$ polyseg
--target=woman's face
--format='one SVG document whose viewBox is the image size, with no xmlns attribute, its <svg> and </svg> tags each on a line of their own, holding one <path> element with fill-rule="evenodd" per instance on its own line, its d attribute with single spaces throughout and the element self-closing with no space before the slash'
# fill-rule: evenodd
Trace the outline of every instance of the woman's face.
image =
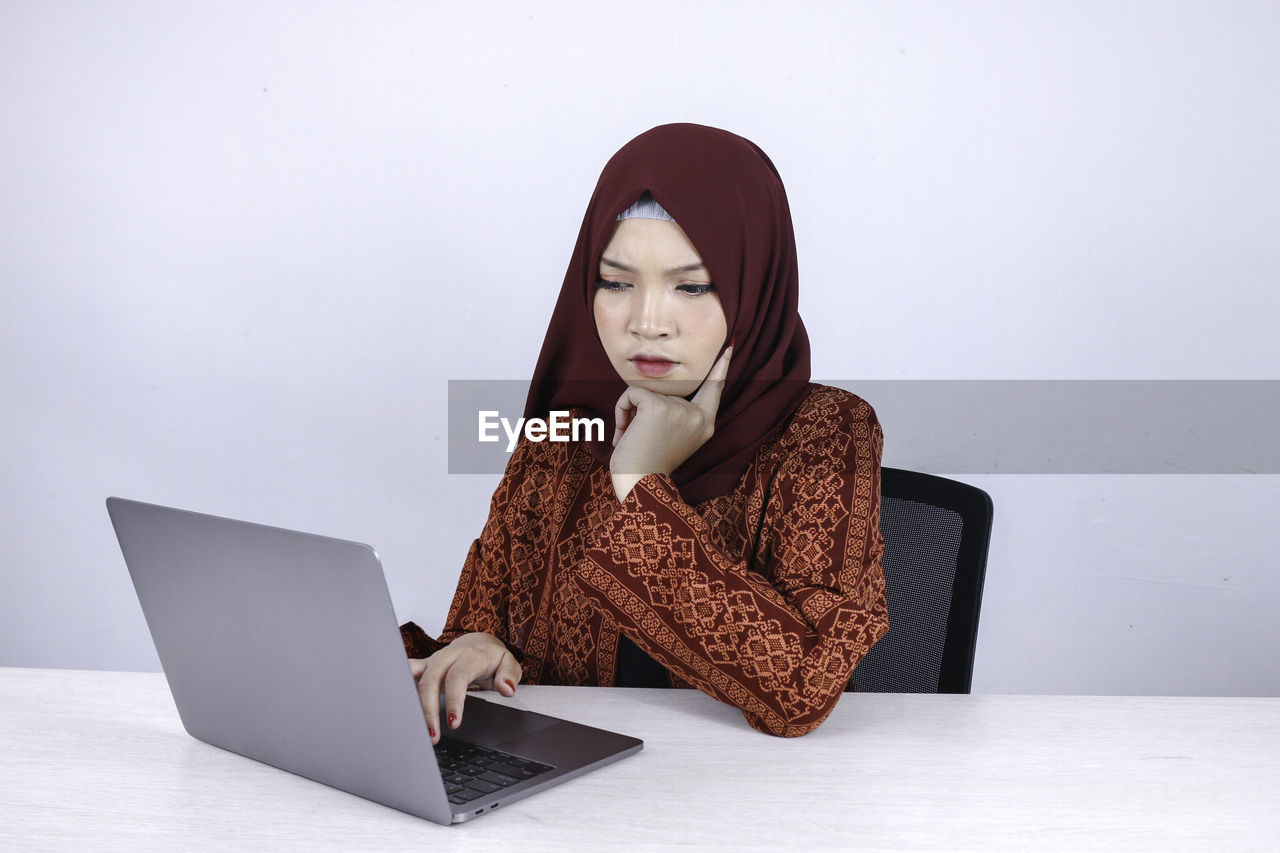
<svg viewBox="0 0 1280 853">
<path fill-rule="evenodd" d="M 603 251 L 593 301 L 593 312 L 599 337 L 614 369 L 627 384 L 667 395 L 686 396 L 694 392 L 705 378 L 726 341 L 728 323 L 708 270 L 682 228 L 674 222 L 650 219 L 626 219 L 619 222 L 611 240 Z"/>
</svg>

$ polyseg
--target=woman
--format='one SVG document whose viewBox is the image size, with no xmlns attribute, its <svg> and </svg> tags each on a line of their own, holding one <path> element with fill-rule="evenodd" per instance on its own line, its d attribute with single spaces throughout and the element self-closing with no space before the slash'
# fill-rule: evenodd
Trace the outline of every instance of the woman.
<svg viewBox="0 0 1280 853">
<path fill-rule="evenodd" d="M 794 238 L 785 191 L 772 162 L 752 142 L 725 131 L 687 123 L 656 127 L 628 143 L 607 163 L 590 202 L 533 377 L 526 418 L 570 408 L 575 417 L 604 417 L 607 440 L 521 443 L 513 451 L 481 537 L 471 545 L 442 636 L 433 641 L 411 622 L 402 629 L 434 743 L 441 733 L 439 691 L 445 691 L 446 725 L 460 725 L 465 691 L 472 684 L 511 696 L 517 683 L 692 686 L 743 710 L 749 724 L 764 732 L 790 737 L 814 730 L 833 709 L 856 664 L 887 629 L 879 526 L 880 427 L 870 406 L 846 391 L 810 383 L 808 338 L 797 311 L 798 285 Z"/>
</svg>

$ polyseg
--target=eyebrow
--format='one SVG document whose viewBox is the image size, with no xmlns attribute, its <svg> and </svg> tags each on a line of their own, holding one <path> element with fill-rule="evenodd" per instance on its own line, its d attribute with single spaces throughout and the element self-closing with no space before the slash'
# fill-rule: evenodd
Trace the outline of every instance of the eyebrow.
<svg viewBox="0 0 1280 853">
<path fill-rule="evenodd" d="M 704 263 L 698 262 L 668 269 L 665 273 L 672 273 L 691 272 L 707 268 Z M 613 260 L 606 258 L 602 258 L 601 263 L 626 272 L 635 272 L 634 268 Z"/>
</svg>

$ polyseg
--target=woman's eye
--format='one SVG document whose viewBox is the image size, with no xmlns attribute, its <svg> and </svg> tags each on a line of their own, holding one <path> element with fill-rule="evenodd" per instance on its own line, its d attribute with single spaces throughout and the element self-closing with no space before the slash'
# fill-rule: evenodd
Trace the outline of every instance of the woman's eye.
<svg viewBox="0 0 1280 853">
<path fill-rule="evenodd" d="M 677 286 L 676 290 L 691 296 L 699 296 L 714 290 L 715 286 L 711 283 L 686 283 Z M 627 282 L 600 279 L 595 282 L 594 287 L 599 290 L 612 291 L 621 291 L 631 288 L 631 284 Z"/>
<path fill-rule="evenodd" d="M 677 289 L 685 293 L 696 296 L 705 294 L 714 290 L 714 284 L 710 283 L 698 283 L 696 284 L 682 284 Z"/>
</svg>

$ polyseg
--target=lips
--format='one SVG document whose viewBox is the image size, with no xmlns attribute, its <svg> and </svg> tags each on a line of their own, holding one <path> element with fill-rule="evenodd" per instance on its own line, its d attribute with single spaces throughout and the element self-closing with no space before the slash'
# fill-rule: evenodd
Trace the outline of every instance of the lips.
<svg viewBox="0 0 1280 853">
<path fill-rule="evenodd" d="M 630 359 L 631 363 L 639 373 L 648 377 L 660 377 L 665 375 L 675 368 L 678 362 L 657 356 L 638 355 Z"/>
</svg>

